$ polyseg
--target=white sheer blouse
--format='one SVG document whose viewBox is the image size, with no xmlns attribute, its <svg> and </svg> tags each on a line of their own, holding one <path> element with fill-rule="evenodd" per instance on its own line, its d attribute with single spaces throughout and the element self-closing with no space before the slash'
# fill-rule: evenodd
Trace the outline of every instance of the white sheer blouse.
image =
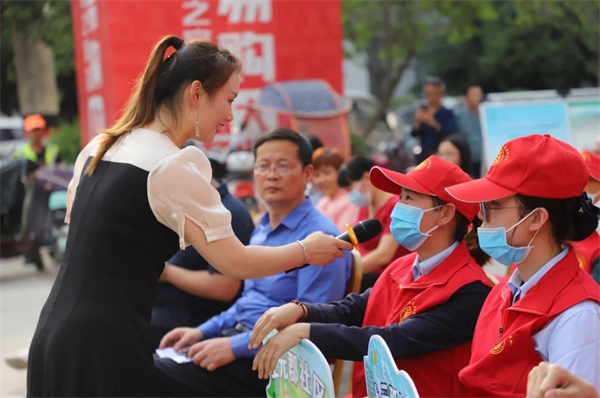
<svg viewBox="0 0 600 398">
<path fill-rule="evenodd" d="M 144 129 L 136 129 L 122 137 L 103 157 L 103 161 L 130 164 L 148 172 L 147 189 L 148 201 L 153 213 L 158 221 L 178 234 L 182 249 L 189 245 L 185 239 L 185 221 L 189 220 L 199 226 L 204 232 L 208 243 L 235 235 L 231 226 L 231 214 L 222 204 L 219 193 L 211 184 L 212 172 L 209 161 L 201 150 L 192 146 L 181 150 L 167 137 L 162 134 Z M 66 222 L 70 222 L 71 209 L 75 200 L 77 188 L 88 158 L 95 155 L 96 150 L 101 141 L 101 136 L 97 136 L 80 152 L 75 165 L 73 178 L 68 187 Z"/>
</svg>

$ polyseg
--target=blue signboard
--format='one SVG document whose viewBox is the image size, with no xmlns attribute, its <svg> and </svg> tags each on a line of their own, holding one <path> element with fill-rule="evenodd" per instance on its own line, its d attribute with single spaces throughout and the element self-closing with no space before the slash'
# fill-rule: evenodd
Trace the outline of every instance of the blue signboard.
<svg viewBox="0 0 600 398">
<path fill-rule="evenodd" d="M 572 139 L 568 105 L 564 100 L 548 102 L 515 103 L 505 104 L 485 103 L 480 106 L 480 110 L 484 147 L 484 157 L 487 167 L 499 152 L 503 144 L 512 139 L 534 134 L 549 134 L 553 137 L 573 145 Z"/>
</svg>

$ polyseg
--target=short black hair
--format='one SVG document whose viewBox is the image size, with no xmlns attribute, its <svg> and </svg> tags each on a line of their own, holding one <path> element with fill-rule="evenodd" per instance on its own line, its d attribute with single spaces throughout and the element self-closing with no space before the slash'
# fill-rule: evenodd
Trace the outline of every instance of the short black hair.
<svg viewBox="0 0 600 398">
<path fill-rule="evenodd" d="M 347 182 L 347 186 L 353 182 L 358 181 L 362 178 L 365 172 L 369 172 L 374 166 L 374 162 L 370 159 L 365 157 L 360 156 L 356 156 L 349 160 L 343 168 L 344 171 L 343 174 Z"/>
<path fill-rule="evenodd" d="M 435 76 L 427 76 L 424 81 L 424 85 L 432 85 L 436 86 L 440 88 L 444 91 L 446 90 L 446 85 L 444 81 L 439 77 Z"/>
<path fill-rule="evenodd" d="M 302 164 L 303 168 L 311 164 L 312 164 L 312 158 L 313 150 L 308 140 L 301 134 L 293 130 L 285 128 L 278 128 L 270 133 L 259 138 L 255 144 L 253 149 L 253 153 L 256 159 L 257 150 L 260 146 L 269 141 L 276 140 L 286 140 L 292 142 L 298 146 L 298 156 Z"/>
<path fill-rule="evenodd" d="M 324 146 L 320 139 L 316 136 L 312 135 L 311 134 L 308 138 L 309 141 L 313 150 L 314 151 Z"/>
<path fill-rule="evenodd" d="M 226 165 L 217 160 L 213 158 L 209 157 L 209 161 L 211 165 L 212 173 L 212 177 L 217 180 L 221 180 L 225 178 L 227 175 L 227 170 Z"/>
</svg>

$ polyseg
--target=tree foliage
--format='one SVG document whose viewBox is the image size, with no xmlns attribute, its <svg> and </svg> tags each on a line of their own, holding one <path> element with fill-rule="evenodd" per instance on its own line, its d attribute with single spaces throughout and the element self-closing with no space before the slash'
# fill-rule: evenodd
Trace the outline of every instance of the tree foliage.
<svg viewBox="0 0 600 398">
<path fill-rule="evenodd" d="M 2 87 L 1 109 L 3 113 L 7 114 L 18 109 L 16 90 L 16 75 L 12 42 L 14 29 L 35 41 L 39 40 L 47 44 L 52 50 L 54 54 L 56 73 L 59 81 L 66 80 L 67 90 L 59 88 L 62 98 L 72 98 L 74 93 L 66 92 L 75 86 L 69 82 L 74 79 L 74 64 L 71 7 L 70 1 L 48 0 L 38 1 L 16 0 L 1 0 L 1 22 L 0 39 L 2 43 L 0 57 L 0 83 Z"/>
<path fill-rule="evenodd" d="M 496 19 L 483 22 L 481 33 L 459 44 L 453 44 L 443 40 L 436 41 L 424 51 L 420 57 L 425 68 L 445 79 L 451 93 L 458 93 L 471 83 L 479 83 L 488 91 L 497 91 L 552 89 L 563 91 L 576 87 L 597 86 L 599 75 L 600 1 L 493 1 L 492 5 L 497 15 Z"/>
</svg>

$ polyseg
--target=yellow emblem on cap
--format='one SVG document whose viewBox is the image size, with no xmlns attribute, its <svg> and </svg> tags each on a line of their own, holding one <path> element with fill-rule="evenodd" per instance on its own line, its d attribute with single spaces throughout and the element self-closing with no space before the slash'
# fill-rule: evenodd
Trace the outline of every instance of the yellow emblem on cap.
<svg viewBox="0 0 600 398">
<path fill-rule="evenodd" d="M 417 171 L 423 169 L 429 169 L 431 166 L 431 161 L 428 159 L 426 159 L 418 165 L 412 170 L 410 171 Z"/>
<path fill-rule="evenodd" d="M 509 151 L 507 147 L 505 146 L 503 146 L 490 167 L 494 166 L 504 160 L 507 160 L 509 156 Z"/>
</svg>

